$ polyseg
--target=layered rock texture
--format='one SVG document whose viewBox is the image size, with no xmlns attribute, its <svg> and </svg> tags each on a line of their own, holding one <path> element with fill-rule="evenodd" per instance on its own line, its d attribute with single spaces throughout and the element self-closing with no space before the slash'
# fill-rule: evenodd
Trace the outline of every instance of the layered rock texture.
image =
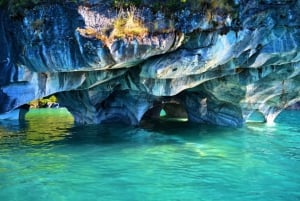
<svg viewBox="0 0 300 201">
<path fill-rule="evenodd" d="M 39 4 L 25 11 L 22 17 L 11 16 L 5 9 L 0 10 L 0 114 L 6 114 L 33 100 L 55 94 L 60 104 L 66 107 L 74 117 L 77 123 L 94 123 L 121 122 L 135 125 L 146 119 L 159 117 L 160 110 L 164 109 L 169 116 L 186 117 L 192 122 L 215 124 L 225 126 L 242 126 L 250 117 L 252 113 L 260 113 L 266 122 L 272 122 L 283 109 L 300 101 L 300 0 L 264 0 L 244 1 L 233 1 L 236 16 L 214 13 L 208 18 L 204 13 L 190 12 L 188 7 L 177 12 L 171 17 L 158 11 L 154 12 L 146 8 L 135 10 L 147 31 L 145 34 L 110 37 L 116 31 L 111 25 L 118 16 L 118 11 L 113 9 L 108 2 L 91 1 L 87 4 L 79 5 L 72 3 L 52 3 Z"/>
</svg>

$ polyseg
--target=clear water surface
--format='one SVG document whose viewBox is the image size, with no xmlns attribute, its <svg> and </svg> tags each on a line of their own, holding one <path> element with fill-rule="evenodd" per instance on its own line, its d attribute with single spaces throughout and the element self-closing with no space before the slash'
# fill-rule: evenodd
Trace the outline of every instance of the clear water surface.
<svg viewBox="0 0 300 201">
<path fill-rule="evenodd" d="M 286 111 L 281 114 L 274 125 L 258 124 L 249 124 L 242 128 L 236 129 L 212 126 L 195 125 L 184 122 L 169 122 L 163 120 L 149 123 L 143 127 L 134 127 L 122 125 L 106 125 L 74 126 L 72 117 L 63 109 L 44 109 L 40 110 L 31 110 L 26 117 L 27 121 L 21 124 L 14 122 L 0 122 L 0 201 L 79 201 L 83 200 L 132 201 L 186 201 L 233 201 L 237 200 L 246 201 L 293 201 L 300 200 L 300 111 Z"/>
</svg>

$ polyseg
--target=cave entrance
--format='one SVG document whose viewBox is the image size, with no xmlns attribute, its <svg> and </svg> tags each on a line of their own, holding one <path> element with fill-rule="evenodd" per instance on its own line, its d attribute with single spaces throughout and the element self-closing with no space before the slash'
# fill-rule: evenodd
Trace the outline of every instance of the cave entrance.
<svg viewBox="0 0 300 201">
<path fill-rule="evenodd" d="M 299 112 L 300 110 L 300 98 L 298 98 L 291 101 L 290 102 L 284 109 L 279 111 L 276 115 L 274 119 L 274 122 L 282 122 L 286 121 L 287 118 L 289 122 L 289 123 L 293 123 L 297 124 L 299 120 L 297 119 L 297 115 L 294 115 L 294 114 Z M 287 117 L 288 115 L 288 119 Z"/>
<path fill-rule="evenodd" d="M 59 104 L 55 95 L 52 95 L 42 98 L 34 100 L 28 103 L 30 106 L 30 108 L 59 108 Z"/>
<path fill-rule="evenodd" d="M 249 123 L 262 123 L 266 122 L 265 116 L 260 112 L 260 111 L 256 110 L 252 112 L 247 118 L 246 122 Z"/>
<path fill-rule="evenodd" d="M 143 116 L 142 118 L 142 122 L 154 120 L 160 120 L 169 121 L 182 122 L 188 121 L 188 115 L 186 110 L 183 105 L 180 102 L 174 101 L 170 102 L 164 102 L 157 104 L 153 107 L 148 110 Z"/>
<path fill-rule="evenodd" d="M 66 121 L 70 121 L 70 120 L 74 121 L 74 117 L 73 116 L 68 110 L 66 107 L 61 107 L 58 100 L 57 96 L 56 95 L 58 94 L 53 94 L 48 96 L 33 100 L 26 104 L 27 108 L 26 115 L 24 115 L 24 119 L 31 121 L 31 120 L 35 121 L 37 117 L 41 119 L 41 121 L 55 121 L 55 119 L 62 116 Z"/>
</svg>

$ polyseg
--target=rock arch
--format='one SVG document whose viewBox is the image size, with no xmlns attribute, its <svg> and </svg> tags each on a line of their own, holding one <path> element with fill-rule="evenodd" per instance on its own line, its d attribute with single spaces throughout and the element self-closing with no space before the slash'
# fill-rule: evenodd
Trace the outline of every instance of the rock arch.
<svg viewBox="0 0 300 201">
<path fill-rule="evenodd" d="M 170 120 L 171 118 L 175 120 L 180 118 L 181 119 L 187 119 L 188 116 L 187 111 L 182 103 L 177 99 L 161 98 L 161 100 L 160 101 L 156 101 L 153 106 L 148 109 L 144 114 L 141 120 L 142 121 L 147 121 L 153 119 L 157 119 L 161 118 L 161 114 L 160 116 L 162 109 L 165 113 L 165 116 L 162 118 L 166 118 Z"/>
<path fill-rule="evenodd" d="M 249 114 L 247 116 L 245 120 L 245 121 L 250 123 L 253 122 L 266 122 L 266 119 L 263 113 L 262 114 L 259 110 L 255 110 L 253 111 Z"/>
<path fill-rule="evenodd" d="M 236 12 L 241 14 L 235 21 L 240 21 L 238 27 L 231 27 L 222 16 L 218 16 L 218 28 L 214 22 L 195 15 L 184 16 L 187 20 L 183 20 L 182 15 L 175 15 L 177 22 L 176 27 L 165 27 L 153 34 L 149 34 L 142 37 L 137 36 L 116 38 L 105 42 L 100 35 L 104 29 L 103 24 L 111 26 L 114 19 L 107 4 L 93 3 L 91 1 L 88 9 L 75 3 L 54 3 L 40 4 L 24 12 L 23 21 L 10 18 L 7 9 L 0 8 L 0 114 L 6 114 L 33 100 L 56 93 L 62 106 L 66 106 L 73 115 L 76 122 L 85 124 L 92 123 L 104 123 L 110 121 L 123 121 L 130 124 L 138 124 L 146 112 L 158 104 L 163 108 L 163 101 L 169 102 L 173 100 L 179 101 L 186 111 L 188 120 L 192 122 L 214 124 L 226 126 L 241 126 L 252 111 L 259 110 L 268 122 L 272 122 L 281 111 L 300 97 L 300 32 L 299 3 L 293 5 L 293 1 L 285 1 L 281 4 L 270 6 L 261 2 L 254 5 L 252 1 L 237 1 Z M 145 20 L 167 23 L 171 19 L 162 19 L 149 11 L 140 13 Z M 273 13 L 288 11 L 290 19 L 283 19 Z M 37 32 L 32 25 L 42 18 L 44 23 Z M 179 109 L 168 103 L 165 109 L 174 114 Z M 256 6 L 261 7 L 264 11 L 263 18 L 260 11 Z M 248 8 L 253 8 L 253 12 L 248 12 Z M 94 28 L 83 31 L 87 27 Z M 225 28 L 226 32 L 219 31 Z"/>
</svg>

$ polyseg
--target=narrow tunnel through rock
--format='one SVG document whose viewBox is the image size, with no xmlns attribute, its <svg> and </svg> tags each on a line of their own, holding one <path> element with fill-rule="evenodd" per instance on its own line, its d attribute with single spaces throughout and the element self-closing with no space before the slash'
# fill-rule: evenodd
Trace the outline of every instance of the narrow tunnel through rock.
<svg viewBox="0 0 300 201">
<path fill-rule="evenodd" d="M 247 123 L 262 123 L 266 122 L 265 116 L 260 112 L 260 111 L 256 110 L 254 111 L 250 114 L 249 115 L 246 120 Z"/>
<path fill-rule="evenodd" d="M 183 105 L 180 102 L 176 101 L 163 101 L 146 111 L 141 120 L 142 125 L 148 122 L 159 121 L 185 122 L 188 121 L 188 117 L 187 112 Z"/>
</svg>

